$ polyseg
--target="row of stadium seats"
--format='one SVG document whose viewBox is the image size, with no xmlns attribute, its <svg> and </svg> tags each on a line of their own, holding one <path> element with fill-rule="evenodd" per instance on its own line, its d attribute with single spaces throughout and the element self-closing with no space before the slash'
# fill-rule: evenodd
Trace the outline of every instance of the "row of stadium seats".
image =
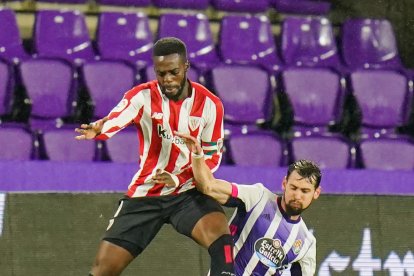
<svg viewBox="0 0 414 276">
<path fill-rule="evenodd" d="M 166 14 L 160 16 L 157 37 L 174 36 L 181 38 L 187 43 L 191 61 L 197 70 L 208 70 L 220 62 L 230 63 L 257 64 L 272 72 L 276 72 L 282 68 L 291 66 L 328 67 L 343 72 L 360 68 L 367 69 L 374 68 L 400 70 L 404 69 L 399 56 L 394 32 L 390 23 L 384 19 L 349 19 L 343 25 L 338 47 L 330 21 L 324 17 L 287 17 L 281 25 L 280 48 L 276 42 L 277 39 L 272 32 L 272 26 L 267 17 L 263 15 L 229 15 L 221 18 L 218 42 L 214 41 L 207 16 L 203 14 Z M 40 10 L 36 14 L 35 24 L 32 38 L 31 53 L 25 53 L 14 13 L 11 9 L 0 9 L 0 25 L 5 27 L 0 34 L 0 58 L 10 62 L 28 59 L 32 55 L 36 57 L 59 57 L 77 65 L 96 59 L 115 59 L 127 61 L 141 68 L 151 63 L 151 50 L 155 38 L 149 27 L 149 18 L 142 13 L 104 12 L 100 13 L 94 42 L 90 38 L 84 15 L 77 11 Z"/>
<path fill-rule="evenodd" d="M 310 14 L 325 14 L 329 12 L 331 5 L 329 1 L 307 0 L 176 0 L 172 1 L 170 0 L 95 0 L 95 5 L 105 6 L 105 5 L 125 7 L 151 7 L 173 9 L 182 9 L 205 10 L 211 6 L 214 9 L 218 11 L 233 12 L 258 13 L 263 13 L 272 8 L 281 13 Z M 93 1 L 87 0 L 33 0 L 33 2 L 43 2 L 63 4 L 89 4 Z M 17 2 L 15 1 L 4 1 L 7 2 Z"/>
<path fill-rule="evenodd" d="M 385 170 L 414 170 L 414 141 L 407 138 L 385 137 L 378 139 L 365 139 L 357 144 L 353 144 L 343 138 L 334 136 L 321 136 L 297 137 L 287 141 L 283 141 L 275 133 L 262 131 L 245 134 L 234 134 L 226 139 L 226 148 L 224 164 L 232 164 L 244 166 L 285 166 L 293 160 L 304 158 L 313 160 L 319 164 L 321 168 L 361 168 Z M 138 162 L 138 141 L 136 131 L 127 129 L 119 133 L 112 138 L 104 142 L 86 141 L 78 141 L 73 138 L 75 134 L 73 129 L 55 129 L 46 131 L 37 136 L 21 128 L 1 128 L 0 133 L 0 143 L 14 146 L 0 148 L 0 160 L 41 160 L 45 159 L 56 161 L 95 161 Z"/>
</svg>

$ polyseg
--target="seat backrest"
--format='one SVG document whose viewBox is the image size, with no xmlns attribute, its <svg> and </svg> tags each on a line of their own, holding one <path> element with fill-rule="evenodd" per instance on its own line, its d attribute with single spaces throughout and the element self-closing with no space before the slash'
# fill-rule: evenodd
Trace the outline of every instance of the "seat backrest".
<svg viewBox="0 0 414 276">
<path fill-rule="evenodd" d="M 156 7 L 163 8 L 186 9 L 195 9 L 202 10 L 207 9 L 209 4 L 209 0 L 173 0 L 175 1 L 167 0 L 152 0 L 152 2 Z"/>
<path fill-rule="evenodd" d="M 270 71 L 279 69 L 280 62 L 277 56 L 276 46 L 271 28 L 270 22 L 266 16 L 262 15 L 258 16 L 244 15 L 227 15 L 222 18 L 219 37 L 219 47 L 222 60 L 227 63 L 258 64 L 263 66 Z"/>
<path fill-rule="evenodd" d="M 273 6 L 279 13 L 284 14 L 291 14 L 298 15 L 296 14 L 309 15 L 324 15 L 329 13 L 331 7 L 331 3 L 327 1 L 301 0 L 269 0 L 271 6 Z"/>
<path fill-rule="evenodd" d="M 97 31 L 97 45 L 101 56 L 105 59 L 118 59 L 127 61 L 136 64 L 141 64 L 144 66 L 152 63 L 151 56 L 152 58 L 153 36 L 149 26 L 149 21 L 147 16 L 143 13 L 102 12 L 100 13 Z"/>
<path fill-rule="evenodd" d="M 290 143 L 291 149 L 290 148 L 291 159 L 294 160 L 305 159 L 312 160 L 318 164 L 321 169 L 328 168 L 337 168 L 344 169 L 350 167 L 352 163 L 351 152 L 351 145 L 342 138 L 326 136 L 300 136 L 292 139 Z"/>
<path fill-rule="evenodd" d="M 373 139 L 368 139 L 361 141 L 359 148 L 362 163 L 365 168 L 369 169 L 392 170 L 414 170 L 414 145 L 413 141 L 405 138 L 377 138 Z"/>
<path fill-rule="evenodd" d="M 95 141 L 91 140 L 82 140 L 84 141 L 74 139 L 75 134 L 73 129 L 68 129 L 50 129 L 44 132 L 42 136 L 47 155 L 49 160 L 58 161 L 93 161 L 95 157 Z"/>
<path fill-rule="evenodd" d="M 261 13 L 262 13 L 266 11 L 269 6 L 268 0 L 211 0 L 211 3 L 214 8 L 221 11 L 236 12 Z"/>
<path fill-rule="evenodd" d="M 10 103 L 10 99 L 11 95 L 10 91 L 11 73 L 8 65 L 7 64 L 0 61 L 0 115 L 4 115 L 5 114 L 9 111 Z"/>
<path fill-rule="evenodd" d="M 49 2 L 63 4 L 84 4 L 89 0 L 35 0 L 38 2 Z"/>
<path fill-rule="evenodd" d="M 98 3 L 102 5 L 124 6 L 130 6 L 145 7 L 150 5 L 151 4 L 151 0 L 97 0 Z"/>
<path fill-rule="evenodd" d="M 78 11 L 64 10 L 60 11 L 56 10 L 38 10 L 36 16 L 34 30 L 34 42 L 36 51 L 39 56 L 48 57 L 56 57 L 65 59 L 76 64 L 80 64 L 86 61 L 93 60 L 95 56 L 89 35 L 89 33 L 84 15 Z"/>
<path fill-rule="evenodd" d="M 0 144 L 3 146 L 0 146 L 0 160 L 30 160 L 31 158 L 33 144 L 32 137 L 31 133 L 22 128 L 0 127 Z"/>
<path fill-rule="evenodd" d="M 360 68 L 388 68 L 397 69 L 402 67 L 399 55 L 394 31 L 390 22 L 385 19 L 349 19 L 343 24 L 342 31 L 342 49 L 344 59 L 347 65 L 353 69 Z"/>
<path fill-rule="evenodd" d="M 73 72 L 72 67 L 68 64 L 60 60 L 52 59 L 31 59 L 20 64 L 20 72 L 23 84 L 31 101 L 31 117 L 35 117 L 41 119 L 55 119 L 61 117 L 68 116 L 70 113 L 71 102 L 72 98 Z"/>
<path fill-rule="evenodd" d="M 188 58 L 193 65 L 203 68 L 205 67 L 210 68 L 218 62 L 218 58 L 211 30 L 209 21 L 206 15 L 200 13 L 196 14 L 188 14 L 166 13 L 161 16 L 158 27 L 158 38 L 167 37 L 177 37 L 187 44 Z"/>
<path fill-rule="evenodd" d="M 339 75 L 328 69 L 320 68 L 290 68 L 282 72 L 282 79 L 284 90 L 288 96 L 294 112 L 294 123 L 307 126 L 327 126 L 332 122 L 336 122 L 341 114 L 342 109 L 341 105 L 342 97 Z"/>
<path fill-rule="evenodd" d="M 16 63 L 23 59 L 27 58 L 27 54 L 24 51 L 19 29 L 14 11 L 10 9 L 0 7 L 0 24 L 1 28 L 0 37 L 0 57 L 10 62 L 14 62 Z"/>
<path fill-rule="evenodd" d="M 283 166 L 283 157 L 284 147 L 281 141 L 274 133 L 261 131 L 263 132 L 252 132 L 245 134 L 234 134 L 230 136 L 228 141 L 230 154 L 234 163 L 237 165 L 254 166 Z"/>
<path fill-rule="evenodd" d="M 258 67 L 253 66 L 231 65 L 221 65 L 212 69 L 212 73 L 213 91 L 219 96 L 223 103 L 225 111 L 225 120 L 228 122 L 251 124 L 262 123 L 268 120 L 271 101 L 271 94 L 269 80 L 269 76 L 267 72 Z"/>
<path fill-rule="evenodd" d="M 320 66 L 339 67 L 339 57 L 335 39 L 333 32 L 333 28 L 329 20 L 324 17 L 288 17 L 284 19 L 282 27 L 282 41 L 281 45 L 282 57 L 287 65 L 300 66 Z"/>
<path fill-rule="evenodd" d="M 134 85 L 134 69 L 125 63 L 120 61 L 99 61 L 85 64 L 82 69 L 84 82 L 93 102 L 94 108 L 94 118 L 100 118 L 106 116 L 117 103 L 124 93 L 131 89 Z"/>
<path fill-rule="evenodd" d="M 117 162 L 134 163 L 139 162 L 139 143 L 137 131 L 131 129 L 127 129 L 118 133 L 110 139 L 106 140 L 106 147 L 110 158 L 113 162 Z"/>
<path fill-rule="evenodd" d="M 363 126 L 378 128 L 382 127 L 389 128 L 395 127 L 405 122 L 410 102 L 407 85 L 407 80 L 405 76 L 392 71 L 369 70 L 357 71 L 351 74 L 351 80 L 352 90 L 357 100 L 362 112 L 362 122 Z"/>
</svg>

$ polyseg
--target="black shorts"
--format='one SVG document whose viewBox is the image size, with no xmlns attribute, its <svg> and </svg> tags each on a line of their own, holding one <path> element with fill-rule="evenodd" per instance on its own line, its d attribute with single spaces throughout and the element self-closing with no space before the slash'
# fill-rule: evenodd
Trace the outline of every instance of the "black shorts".
<svg viewBox="0 0 414 276">
<path fill-rule="evenodd" d="M 122 247 L 127 250 L 135 257 L 143 251 L 156 235 L 165 223 L 171 224 L 177 232 L 190 237 L 193 229 L 198 220 L 207 214 L 214 212 L 224 212 L 220 204 L 212 198 L 193 189 L 177 195 L 172 195 L 156 197 L 124 198 L 120 200 L 118 208 L 114 216 L 110 221 L 106 232 L 103 239 Z"/>
</svg>

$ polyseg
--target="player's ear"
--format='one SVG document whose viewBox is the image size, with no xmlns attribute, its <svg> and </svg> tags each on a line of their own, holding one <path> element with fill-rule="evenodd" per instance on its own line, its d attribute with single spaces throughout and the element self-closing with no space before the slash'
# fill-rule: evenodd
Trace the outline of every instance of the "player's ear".
<svg viewBox="0 0 414 276">
<path fill-rule="evenodd" d="M 285 191 L 286 190 L 287 180 L 286 175 L 283 179 L 282 184 L 282 190 Z"/>
<path fill-rule="evenodd" d="M 190 64 L 188 60 L 185 62 L 185 71 L 186 71 L 190 68 Z"/>
<path fill-rule="evenodd" d="M 315 191 L 313 197 L 314 201 L 315 200 L 320 196 L 321 191 L 321 187 L 319 186 Z"/>
</svg>

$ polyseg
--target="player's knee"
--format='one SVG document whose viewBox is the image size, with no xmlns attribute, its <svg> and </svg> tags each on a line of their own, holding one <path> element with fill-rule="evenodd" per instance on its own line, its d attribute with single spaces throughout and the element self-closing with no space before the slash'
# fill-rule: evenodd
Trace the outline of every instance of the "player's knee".
<svg viewBox="0 0 414 276">
<path fill-rule="evenodd" d="M 224 234 L 212 243 L 208 249 L 211 259 L 211 265 L 210 274 L 211 276 L 222 275 L 235 275 L 234 271 L 233 250 L 234 244 L 232 236 L 229 234 Z"/>
</svg>

